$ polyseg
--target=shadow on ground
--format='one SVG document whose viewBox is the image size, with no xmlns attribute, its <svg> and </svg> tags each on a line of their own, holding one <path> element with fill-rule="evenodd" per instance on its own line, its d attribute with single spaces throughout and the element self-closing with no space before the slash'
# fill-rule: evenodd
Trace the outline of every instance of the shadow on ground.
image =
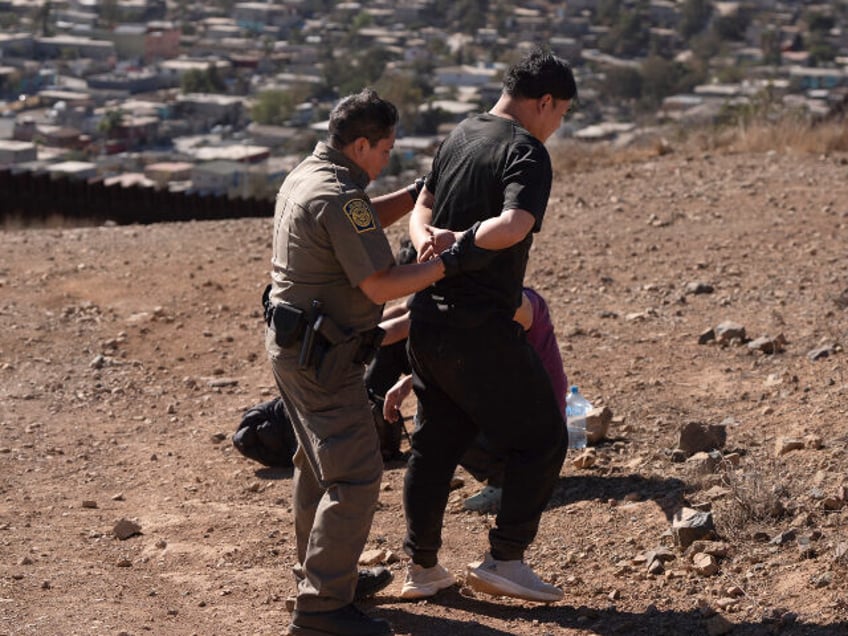
<svg viewBox="0 0 848 636">
<path fill-rule="evenodd" d="M 465 596 L 457 590 L 449 590 L 426 602 L 468 614 L 474 618 L 450 618 L 427 616 L 405 611 L 398 607 L 379 607 L 403 601 L 390 597 L 380 597 L 375 603 L 376 608 L 368 613 L 390 620 L 397 633 L 407 633 L 419 636 L 511 636 L 508 625 L 520 621 L 533 625 L 539 636 L 558 635 L 567 629 L 605 636 L 692 636 L 711 633 L 731 633 L 735 636 L 765 636 L 773 634 L 783 636 L 833 636 L 848 634 L 848 621 L 821 625 L 783 618 L 766 618 L 758 622 L 742 621 L 738 622 L 720 617 L 706 617 L 699 611 L 662 611 L 652 607 L 642 613 L 620 611 L 612 607 L 602 610 L 564 605 L 525 608 L 499 604 Z M 710 632 L 711 621 L 726 621 L 725 625 L 733 630 L 726 632 Z M 507 626 L 502 628 L 488 625 L 496 622 Z"/>
<path fill-rule="evenodd" d="M 556 508 L 580 501 L 597 499 L 602 501 L 613 500 L 621 501 L 625 499 L 642 501 L 653 500 L 663 511 L 667 519 L 671 520 L 674 514 L 685 503 L 684 494 L 686 483 L 678 478 L 649 478 L 636 474 L 616 476 L 578 475 L 560 477 L 550 501 L 549 508 Z"/>
</svg>

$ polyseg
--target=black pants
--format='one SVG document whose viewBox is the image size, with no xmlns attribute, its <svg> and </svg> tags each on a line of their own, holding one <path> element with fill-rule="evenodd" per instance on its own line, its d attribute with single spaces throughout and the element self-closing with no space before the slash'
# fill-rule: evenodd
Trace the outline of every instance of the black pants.
<svg viewBox="0 0 848 636">
<path fill-rule="evenodd" d="M 436 564 L 441 543 L 441 529 L 452 475 L 461 458 L 480 432 L 484 434 L 492 451 L 506 457 L 501 508 L 489 537 L 492 556 L 500 560 L 520 559 L 536 535 L 541 515 L 549 500 L 561 469 L 567 446 L 563 421 L 547 373 L 520 326 L 505 317 L 473 328 L 461 328 L 431 325 L 413 320 L 407 349 L 414 377 L 413 384 L 418 400 L 418 424 L 412 438 L 412 451 L 405 479 L 404 501 L 408 529 L 403 548 L 419 566 L 430 567 Z"/>
<path fill-rule="evenodd" d="M 381 347 L 372 361 L 367 367 L 365 373 L 365 382 L 371 396 L 379 400 L 381 406 L 387 393 L 402 375 L 411 373 L 406 350 L 406 340 L 402 340 L 392 344 Z"/>
</svg>

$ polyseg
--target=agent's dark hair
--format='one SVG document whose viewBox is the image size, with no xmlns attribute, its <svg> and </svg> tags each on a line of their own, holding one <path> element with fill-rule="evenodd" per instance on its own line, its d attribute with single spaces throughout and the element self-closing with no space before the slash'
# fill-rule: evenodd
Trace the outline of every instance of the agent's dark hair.
<svg viewBox="0 0 848 636">
<path fill-rule="evenodd" d="M 360 92 L 346 97 L 339 102 L 331 112 L 329 122 L 329 141 L 331 146 L 337 149 L 342 149 L 360 137 L 365 137 L 373 147 L 381 140 L 389 137 L 397 123 L 398 117 L 397 109 L 392 103 L 380 98 L 373 89 L 365 89 Z"/>
<path fill-rule="evenodd" d="M 543 49 L 536 49 L 530 54 L 509 68 L 503 80 L 503 88 L 505 93 L 513 97 L 537 99 L 546 94 L 551 94 L 552 98 L 574 100 L 577 96 L 577 88 L 573 72 L 569 64 L 564 60 Z"/>
</svg>

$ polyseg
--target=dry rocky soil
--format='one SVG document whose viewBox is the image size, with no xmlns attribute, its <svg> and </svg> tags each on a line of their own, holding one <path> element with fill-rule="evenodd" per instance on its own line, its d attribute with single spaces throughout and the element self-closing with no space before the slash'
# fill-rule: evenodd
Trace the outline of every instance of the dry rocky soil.
<svg viewBox="0 0 848 636">
<path fill-rule="evenodd" d="M 528 559 L 541 575 L 565 588 L 563 601 L 546 606 L 477 594 L 463 585 L 467 564 L 481 558 L 494 517 L 463 511 L 461 501 L 480 487 L 463 471 L 446 515 L 442 561 L 461 582 L 426 602 L 403 602 L 398 596 L 403 574 L 402 461 L 388 465 L 366 556 L 393 569 L 395 582 L 363 607 L 405 635 L 507 636 L 669 634 L 848 634 L 848 384 L 844 347 L 848 322 L 848 157 L 784 153 L 740 154 L 679 151 L 572 170 L 559 168 L 543 230 L 534 244 L 526 281 L 544 294 L 551 307 L 567 373 L 596 406 L 607 406 L 614 416 L 607 435 L 583 457 L 570 453 Z M 245 409 L 275 393 L 263 346 L 259 297 L 269 278 L 270 218 L 144 226 L 5 228 L 0 239 L 0 635 L 285 634 L 294 555 L 290 471 L 264 468 L 235 452 L 230 439 Z M 712 456 L 675 452 L 682 427 L 692 423 L 724 429 L 727 441 Z M 686 508 L 709 512 L 715 531 L 686 547 L 671 528 Z M 728 321 L 745 330 L 734 337 L 717 328 Z M 394 242 L 405 228 L 389 229 Z"/>
</svg>

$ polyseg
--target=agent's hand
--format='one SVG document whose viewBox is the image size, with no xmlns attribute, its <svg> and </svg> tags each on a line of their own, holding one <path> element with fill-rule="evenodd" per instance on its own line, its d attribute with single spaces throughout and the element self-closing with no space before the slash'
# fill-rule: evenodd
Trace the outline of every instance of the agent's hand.
<svg viewBox="0 0 848 636">
<path fill-rule="evenodd" d="M 403 402 L 409 395 L 412 390 L 412 376 L 405 376 L 396 382 L 395 384 L 386 394 L 383 406 L 383 416 L 387 422 L 396 422 L 400 416 L 400 409 Z"/>
</svg>

